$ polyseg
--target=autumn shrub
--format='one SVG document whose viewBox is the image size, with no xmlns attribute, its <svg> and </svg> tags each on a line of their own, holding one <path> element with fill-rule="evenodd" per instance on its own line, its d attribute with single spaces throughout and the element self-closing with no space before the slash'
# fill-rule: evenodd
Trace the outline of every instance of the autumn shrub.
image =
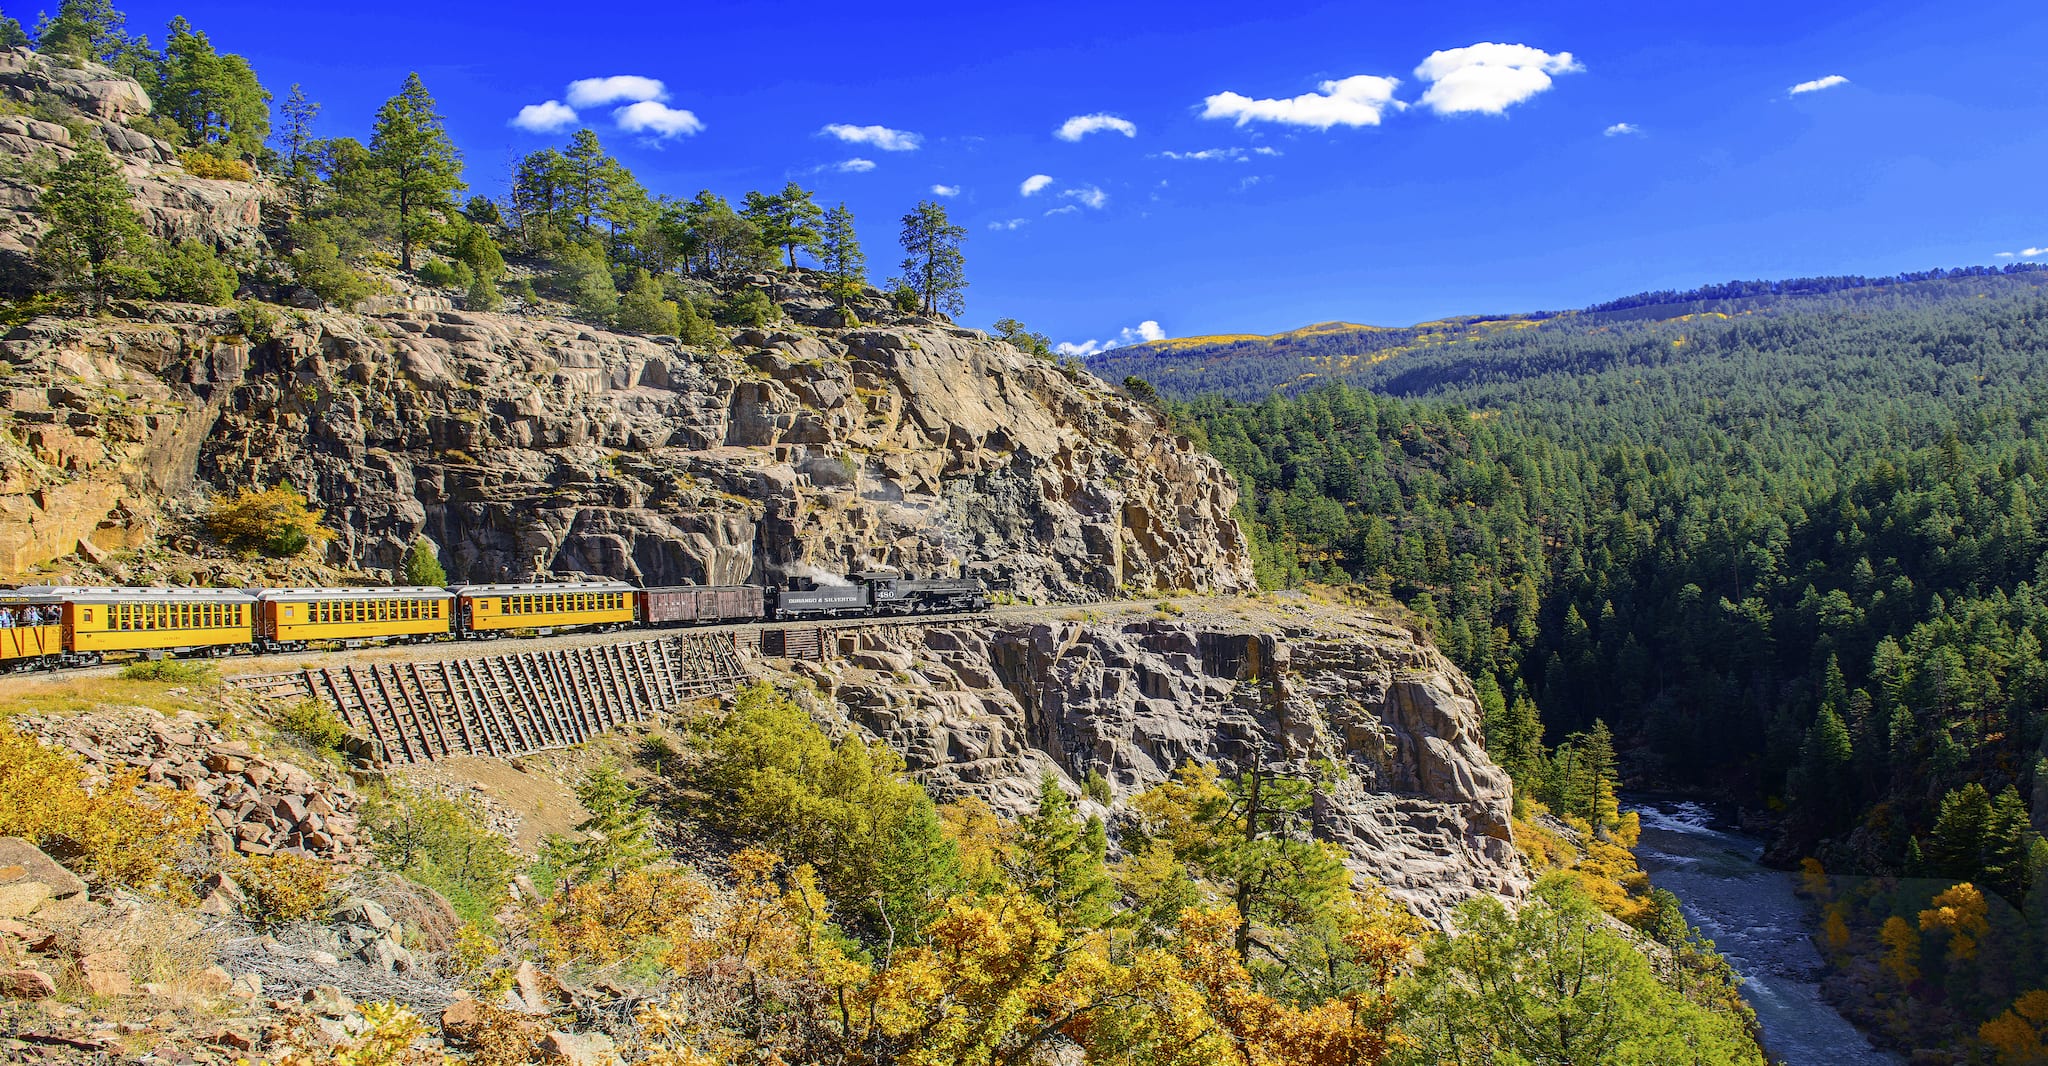
<svg viewBox="0 0 2048 1066">
<path fill-rule="evenodd" d="M 205 152 L 188 150 L 179 154 L 180 165 L 192 176 L 202 178 L 252 182 L 255 178 L 254 172 L 246 162 L 234 159 L 225 159 Z"/>
<path fill-rule="evenodd" d="M 199 836 L 210 824 L 205 803 L 195 794 L 145 782 L 139 769 L 123 769 L 98 786 L 88 788 L 84 767 L 73 753 L 49 747 L 9 726 L 0 723 L 0 835 L 26 838 L 76 870 L 100 882 L 176 898 L 190 893 L 175 864 L 196 852 Z"/>
<path fill-rule="evenodd" d="M 294 922 L 316 917 L 326 910 L 334 882 L 334 868 L 329 863 L 316 859 L 287 854 L 246 856 L 239 864 L 233 875 L 248 897 L 246 908 L 251 918 L 269 922 Z"/>
<path fill-rule="evenodd" d="M 211 534 L 230 547 L 280 557 L 294 556 L 333 537 L 333 532 L 321 525 L 322 512 L 310 506 L 305 496 L 285 482 L 267 489 L 246 488 L 231 499 L 217 500 L 204 517 L 204 523 Z"/>
<path fill-rule="evenodd" d="M 600 878 L 559 888 L 532 913 L 532 934 L 546 957 L 556 965 L 572 961 L 611 964 L 651 951 L 664 951 L 690 937 L 692 918 L 713 897 L 701 879 L 681 869 L 664 867 L 645 869 L 608 878 Z"/>
<path fill-rule="evenodd" d="M 413 1010 L 392 1002 L 369 1003 L 361 1008 L 362 1024 L 337 1040 L 307 1015 L 292 1015 L 269 1034 L 266 1062 L 274 1066 L 439 1066 L 447 1061 L 439 1049 L 414 1044 L 430 1032 L 429 1028 Z"/>
<path fill-rule="evenodd" d="M 211 662 L 165 658 L 153 660 L 138 660 L 123 667 L 119 675 L 121 679 L 180 684 L 201 684 L 213 682 L 218 676 L 218 667 Z"/>
</svg>

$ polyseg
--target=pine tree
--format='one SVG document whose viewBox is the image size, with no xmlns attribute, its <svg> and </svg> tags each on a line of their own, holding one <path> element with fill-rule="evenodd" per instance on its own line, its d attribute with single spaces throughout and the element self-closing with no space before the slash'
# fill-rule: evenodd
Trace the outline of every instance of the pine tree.
<svg viewBox="0 0 2048 1066">
<path fill-rule="evenodd" d="M 423 536 L 415 539 L 404 558 L 401 570 L 401 582 L 406 585 L 440 587 L 448 585 L 446 572 L 440 563 L 432 543 Z"/>
<path fill-rule="evenodd" d="M 561 176 L 564 212 L 583 230 L 590 231 L 594 219 L 600 216 L 611 198 L 616 168 L 615 162 L 605 154 L 595 132 L 585 127 L 572 136 L 569 148 L 561 154 Z"/>
<path fill-rule="evenodd" d="M 817 252 L 828 276 L 827 290 L 843 311 L 849 300 L 859 295 L 866 288 L 867 282 L 865 257 L 855 231 L 853 215 L 843 202 L 825 213 L 819 233 Z"/>
<path fill-rule="evenodd" d="M 44 16 L 36 28 L 36 46 L 42 53 L 111 64 L 131 41 L 125 31 L 125 16 L 112 6 L 111 0 L 63 0 L 55 16 Z"/>
<path fill-rule="evenodd" d="M 901 266 L 907 282 L 916 293 L 923 313 L 959 314 L 964 308 L 964 291 L 967 286 L 964 273 L 964 257 L 960 246 L 966 235 L 965 228 L 951 222 L 943 205 L 933 201 L 923 201 L 911 212 L 903 216 L 900 242 L 906 254 Z"/>
<path fill-rule="evenodd" d="M 1981 868 L 1992 811 L 1991 797 L 1980 783 L 1970 782 L 1960 788 L 1950 791 L 1941 801 L 1935 824 L 1924 850 L 1926 874 L 1956 880 L 1966 880 L 1977 876 Z"/>
<path fill-rule="evenodd" d="M 1049 770 L 1041 775 L 1037 809 L 1018 821 L 1011 863 L 1013 880 L 1026 892 L 1039 900 L 1067 928 L 1094 928 L 1109 918 L 1116 891 L 1105 866 L 1106 832 L 1099 818 L 1079 819 L 1074 801 L 1064 791 L 1055 775 Z"/>
<path fill-rule="evenodd" d="M 575 827 L 582 836 L 570 851 L 571 868 L 580 879 L 591 880 L 601 876 L 613 880 L 656 863 L 666 854 L 653 838 L 651 809 L 644 803 L 644 791 L 634 788 L 615 767 L 602 765 L 574 788 L 578 799 L 590 815 Z"/>
<path fill-rule="evenodd" d="M 370 159 L 379 176 L 381 197 L 394 214 L 402 269 L 412 271 L 412 248 L 428 239 L 454 205 L 454 195 L 467 186 L 461 181 L 461 156 L 449 138 L 435 104 L 416 73 L 409 74 L 400 93 L 386 102 L 378 112 L 369 147 Z"/>
<path fill-rule="evenodd" d="M 813 193 L 792 181 L 780 192 L 773 195 L 749 191 L 741 215 L 755 225 L 767 247 L 786 249 L 789 270 L 794 271 L 796 267 L 795 254 L 800 249 L 815 251 L 820 241 L 819 225 L 825 213 L 814 202 Z"/>
<path fill-rule="evenodd" d="M 155 94 L 157 104 L 184 132 L 188 144 L 229 158 L 255 155 L 270 134 L 269 92 L 262 87 L 243 56 L 217 53 L 204 33 L 194 30 L 183 17 L 171 21 L 161 66 L 161 81 Z"/>
<path fill-rule="evenodd" d="M 154 245 L 132 205 L 132 194 L 123 173 L 96 139 L 87 139 L 71 158 L 58 167 L 37 208 L 50 225 L 37 250 L 38 259 L 62 284 L 86 294 L 89 307 L 98 308 L 113 294 L 152 294 L 156 288 L 145 263 L 154 254 Z"/>
<path fill-rule="evenodd" d="M 283 149 L 284 174 L 292 189 L 295 202 L 302 213 L 311 210 L 312 192 L 316 169 L 310 155 L 310 147 L 313 143 L 312 128 L 321 106 L 308 98 L 300 85 L 294 82 L 280 111 L 283 121 L 276 137 Z"/>
</svg>

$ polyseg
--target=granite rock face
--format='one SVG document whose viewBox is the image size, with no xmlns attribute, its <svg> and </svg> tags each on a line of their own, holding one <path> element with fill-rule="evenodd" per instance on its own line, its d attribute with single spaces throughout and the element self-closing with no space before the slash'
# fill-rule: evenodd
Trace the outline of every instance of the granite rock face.
<svg viewBox="0 0 2048 1066">
<path fill-rule="evenodd" d="M 231 310 L 155 304 L 128 321 L 36 320 L 0 339 L 0 358 L 14 370 L 0 401 L 18 431 L 0 462 L 0 571 L 18 571 L 72 552 L 82 538 L 101 550 L 147 543 L 171 501 L 285 479 L 309 494 L 338 532 L 329 561 L 370 570 L 394 568 L 415 536 L 430 538 L 453 578 L 487 582 L 580 571 L 652 584 L 775 581 L 889 566 L 914 574 L 976 572 L 1023 597 L 1088 601 L 1135 590 L 1245 590 L 1253 584 L 1245 538 L 1230 514 L 1236 491 L 1218 464 L 1161 425 L 1159 415 L 1100 384 L 971 331 L 920 321 L 850 331 L 792 325 L 779 332 L 744 331 L 718 353 L 548 318 L 406 309 L 375 315 L 299 312 L 254 341 Z M 792 318 L 805 312 L 801 293 L 789 301 Z"/>
<path fill-rule="evenodd" d="M 1519 897 L 1528 881 L 1512 843 L 1510 782 L 1483 751 L 1476 698 L 1468 680 L 1428 642 L 1404 626 L 1357 611 L 1240 602 L 1241 614 L 1202 606 L 1189 615 L 1123 613 L 1096 620 L 874 629 L 838 636 L 840 655 L 822 666 L 802 665 L 848 721 L 902 751 L 914 774 L 941 796 L 978 795 L 1011 816 L 1030 809 L 1040 772 L 1051 768 L 1072 785 L 1096 771 L 1108 779 L 1119 801 L 1165 779 L 1188 761 L 1213 762 L 1233 771 L 1256 765 L 1309 775 L 1319 763 L 1344 771 L 1313 812 L 1320 834 L 1346 848 L 1355 872 L 1378 880 L 1418 912 L 1436 919 L 1476 892 Z"/>
</svg>

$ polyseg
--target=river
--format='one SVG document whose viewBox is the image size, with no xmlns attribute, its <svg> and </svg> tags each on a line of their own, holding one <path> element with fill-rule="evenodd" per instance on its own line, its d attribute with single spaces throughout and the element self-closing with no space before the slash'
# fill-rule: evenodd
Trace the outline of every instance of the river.
<svg viewBox="0 0 2048 1066">
<path fill-rule="evenodd" d="M 1717 826 L 1708 808 L 1698 804 L 1661 802 L 1630 805 L 1639 812 L 1643 830 L 1638 849 L 1639 860 L 1655 885 L 1677 894 L 1689 921 L 1711 939 L 1743 978 L 1742 993 L 1759 1017 L 1765 1046 L 1774 1060 L 1793 1066 L 1855 1066 L 1899 1063 L 1904 1060 L 1880 1050 L 1822 999 L 1819 984 L 1824 962 L 1809 938 L 1807 905 L 1795 896 L 1793 874 L 1760 866 L 1761 842 Z"/>
</svg>

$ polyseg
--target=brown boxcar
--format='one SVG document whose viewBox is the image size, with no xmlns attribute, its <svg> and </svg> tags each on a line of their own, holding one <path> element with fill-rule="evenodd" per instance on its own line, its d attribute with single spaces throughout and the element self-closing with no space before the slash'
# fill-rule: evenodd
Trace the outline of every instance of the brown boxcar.
<svg viewBox="0 0 2048 1066">
<path fill-rule="evenodd" d="M 698 625 L 761 620 L 764 616 L 763 589 L 757 586 L 670 586 L 643 589 L 640 593 L 642 623 L 651 626 Z"/>
</svg>

